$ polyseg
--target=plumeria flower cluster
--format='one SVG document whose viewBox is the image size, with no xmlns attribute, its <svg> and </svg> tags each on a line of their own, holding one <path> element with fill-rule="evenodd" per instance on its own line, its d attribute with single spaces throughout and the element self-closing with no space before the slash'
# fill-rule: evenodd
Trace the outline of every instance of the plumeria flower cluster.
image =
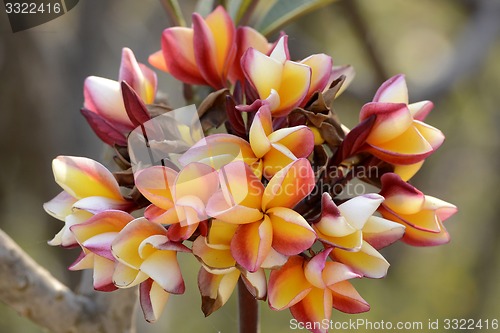
<svg viewBox="0 0 500 333">
<path fill-rule="evenodd" d="M 121 170 L 112 172 L 97 161 L 82 157 L 60 156 L 53 161 L 54 178 L 64 191 L 43 206 L 47 212 L 63 222 L 65 226 L 48 244 L 81 248 L 81 254 L 71 266 L 71 270 L 94 269 L 94 289 L 107 292 L 139 285 L 141 306 L 147 321 L 157 320 L 171 294 L 182 294 L 186 288 L 177 256 L 194 255 L 200 263 L 198 282 L 204 315 L 212 314 L 227 302 L 240 279 L 257 300 L 266 300 L 274 310 L 290 309 L 291 314 L 313 332 L 325 332 L 325 328 L 312 325 L 331 318 L 332 308 L 349 313 L 367 312 L 370 307 L 349 281 L 355 278 L 383 278 L 390 266 L 379 250 L 399 240 L 418 247 L 448 243 L 450 237 L 442 223 L 457 211 L 454 205 L 424 194 L 408 182 L 428 157 L 443 143 L 444 135 L 423 121 L 434 105 L 428 101 L 410 103 L 404 75 L 394 76 L 380 86 L 372 101 L 361 107 L 359 124 L 350 130 L 339 122 L 331 106 L 352 79 L 353 71 L 349 66 L 334 67 L 330 56 L 315 54 L 301 60 L 292 60 L 284 32 L 273 44 L 250 26 L 236 27 L 225 9 L 220 6 L 205 18 L 195 12 L 191 27 L 166 28 L 161 39 L 162 49 L 150 56 L 149 63 L 187 85 L 208 86 L 210 93 L 200 98 L 198 117 L 203 135 L 197 138 L 193 127 L 168 122 L 169 131 L 175 131 L 185 144 L 159 139 L 146 141 L 148 124 L 156 124 L 173 111 L 166 101 L 158 98 L 156 73 L 138 61 L 130 49 L 124 48 L 117 81 L 91 76 L 85 80 L 82 113 L 99 138 L 114 149 L 116 166 Z M 140 129 L 146 144 L 143 149 L 155 149 L 156 163 L 138 163 L 131 148 L 129 132 Z M 379 191 L 351 194 L 348 187 L 354 181 L 370 184 Z M 171 151 L 179 156 L 170 159 Z"/>
</svg>

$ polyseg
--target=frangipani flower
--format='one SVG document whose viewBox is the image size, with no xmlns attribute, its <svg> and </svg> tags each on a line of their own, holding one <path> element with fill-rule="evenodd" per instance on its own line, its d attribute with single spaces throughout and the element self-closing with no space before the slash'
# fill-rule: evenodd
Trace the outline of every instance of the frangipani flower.
<svg viewBox="0 0 500 333">
<path fill-rule="evenodd" d="M 315 232 L 303 217 L 291 209 L 300 201 L 310 193 L 314 186 L 314 175 L 308 160 L 302 158 L 291 163 L 285 168 L 276 173 L 265 187 L 245 163 L 241 162 L 232 162 L 221 169 L 220 174 L 221 189 L 210 198 L 206 210 L 208 215 L 227 223 L 238 224 L 230 246 L 231 254 L 238 264 L 250 272 L 256 272 L 262 265 L 272 248 L 281 254 L 288 256 L 300 253 L 311 246 L 316 238 Z"/>
<path fill-rule="evenodd" d="M 372 117 L 376 117 L 366 140 L 366 150 L 382 160 L 395 165 L 409 165 L 421 162 L 436 150 L 444 142 L 444 135 L 437 129 L 422 122 L 432 108 L 432 102 L 426 101 L 408 104 L 408 93 L 406 83 L 403 75 L 398 75 L 388 80 L 378 89 L 373 102 L 364 105 L 360 114 L 360 122 Z M 408 178 L 419 169 L 418 165 L 411 170 L 400 171 Z"/>
<path fill-rule="evenodd" d="M 310 96 L 316 91 L 322 91 L 326 86 L 329 81 L 332 70 L 332 61 L 330 57 L 323 54 L 312 55 L 300 62 L 294 62 L 289 60 L 289 55 L 287 43 L 287 36 L 285 35 L 280 38 L 275 47 L 269 56 L 266 55 L 253 48 L 248 49 L 242 59 L 242 67 L 246 77 L 256 91 L 261 102 L 270 106 L 273 117 L 280 117 L 288 115 L 289 112 L 300 105 L 305 103 Z M 250 109 L 252 105 L 241 109 Z"/>
<path fill-rule="evenodd" d="M 208 85 L 216 89 L 221 89 L 227 85 L 226 81 L 229 70 L 233 63 L 236 52 L 236 33 L 234 24 L 223 6 L 219 6 L 204 19 L 197 12 L 192 15 L 193 28 L 175 27 L 164 29 L 162 37 L 162 50 L 157 52 L 150 56 L 149 60 L 152 65 L 169 73 L 180 81 L 191 84 Z"/>
<path fill-rule="evenodd" d="M 203 163 L 217 170 L 234 161 L 242 161 L 249 165 L 257 175 L 261 175 L 262 171 L 262 161 L 256 157 L 248 141 L 234 135 L 226 134 L 212 134 L 200 140 L 187 151 L 179 158 L 179 162 L 184 166 L 194 162 Z"/>
<path fill-rule="evenodd" d="M 60 220 L 65 222 L 65 226 L 61 230 L 48 244 L 55 246 L 60 245 L 66 247 L 71 247 L 77 245 L 77 242 L 70 230 L 71 226 L 85 221 L 90 218 L 94 214 L 111 209 L 129 211 L 134 208 L 134 203 L 123 198 L 119 186 L 114 177 L 104 166 L 97 162 L 83 157 L 60 156 L 53 160 L 52 167 L 54 175 L 55 181 L 65 190 L 48 202 L 44 204 L 44 209 L 51 215 Z"/>
<path fill-rule="evenodd" d="M 250 145 L 256 157 L 262 159 L 263 163 L 263 174 L 265 178 L 270 178 L 279 171 L 298 158 L 305 158 L 311 153 L 314 147 L 314 136 L 311 130 L 306 126 L 299 126 L 284 128 L 273 131 L 273 127 L 271 113 L 267 105 L 263 105 L 258 111 L 252 123 L 249 134 L 249 139 Z"/>
<path fill-rule="evenodd" d="M 332 307 L 347 313 L 361 313 L 369 310 L 369 305 L 358 293 L 348 280 L 361 277 L 348 266 L 340 263 L 327 260 L 332 248 L 327 248 L 309 260 L 299 255 L 290 257 L 285 265 L 279 269 L 271 272 L 269 280 L 269 304 L 272 309 L 279 310 L 289 308 L 294 318 L 308 327 L 312 327 L 311 332 L 318 333 L 328 332 L 328 328 L 310 324 L 329 322 Z"/>
<path fill-rule="evenodd" d="M 105 78 L 93 76 L 86 78 L 84 85 L 84 106 L 82 113 L 98 136 L 106 143 L 110 145 L 116 144 L 125 145 L 127 141 L 125 135 L 137 126 L 132 121 L 128 116 L 123 99 L 121 85 L 122 81 L 126 82 L 142 100 L 146 104 L 150 104 L 154 102 L 157 86 L 157 80 L 156 75 L 153 71 L 137 61 L 132 51 L 125 47 L 122 52 L 122 59 L 120 67 L 118 81 L 111 80 Z"/>
<path fill-rule="evenodd" d="M 236 261 L 231 254 L 231 241 L 238 227 L 238 224 L 227 223 L 214 219 L 210 222 L 210 227 L 206 237 L 200 235 L 193 243 L 192 252 L 202 264 L 198 277 L 198 283 L 202 299 L 202 309 L 205 315 L 207 316 L 224 305 L 231 295 L 240 277 L 241 277 L 247 288 L 256 299 L 265 299 L 267 292 L 267 283 L 264 271 L 264 268 L 273 268 L 283 265 L 286 261 L 287 257 L 280 254 L 272 250 L 258 271 L 252 273 L 236 265 Z"/>
<path fill-rule="evenodd" d="M 117 289 L 113 282 L 113 276 L 116 260 L 111 252 L 111 244 L 121 230 L 130 222 L 135 219 L 130 214 L 117 210 L 108 210 L 95 215 L 85 222 L 77 225 L 73 225 L 70 230 L 82 248 L 82 252 L 78 259 L 70 266 L 69 270 L 93 269 L 93 273 L 94 289 L 100 291 L 112 291 Z"/>
<path fill-rule="evenodd" d="M 457 209 L 454 205 L 431 196 L 425 195 L 420 191 L 408 183 L 404 182 L 399 176 L 393 173 L 388 173 L 381 176 L 382 188 L 381 193 L 386 199 L 379 208 L 379 212 L 387 219 L 400 223 L 406 227 L 406 231 L 402 240 L 409 244 L 417 246 L 427 246 L 440 245 L 449 242 L 450 237 L 443 224 L 446 219 L 456 213 Z"/>
<path fill-rule="evenodd" d="M 128 288 L 140 284 L 140 302 L 146 320 L 152 322 L 159 317 L 168 299 L 170 294 L 182 294 L 186 290 L 177 259 L 177 252 L 191 252 L 188 248 L 179 243 L 171 242 L 167 235 L 167 230 L 158 223 L 151 222 L 144 218 L 139 218 L 127 224 L 114 239 L 111 245 L 111 252 L 118 262 L 113 275 L 114 284 L 120 288 Z"/>
<path fill-rule="evenodd" d="M 205 211 L 205 206 L 208 200 L 218 188 L 218 176 L 214 169 L 202 163 L 190 163 L 179 172 L 165 166 L 155 166 L 147 168 L 136 173 L 135 180 L 137 188 L 152 204 L 144 212 L 145 217 L 154 222 L 170 226 L 168 232 L 169 238 L 176 241 L 187 239 L 194 233 L 200 223 L 208 218 Z"/>
<path fill-rule="evenodd" d="M 201 140 L 187 151 L 179 160 L 184 165 L 195 161 L 207 164 L 218 170 L 232 161 L 243 161 L 249 165 L 258 177 L 262 174 L 268 179 L 295 160 L 309 156 L 314 147 L 314 137 L 310 129 L 306 126 L 299 126 L 284 128 L 273 131 L 271 114 L 267 105 L 263 105 L 257 113 L 252 123 L 249 134 L 249 142 L 238 137 L 228 134 L 219 134 L 211 135 Z"/>
<path fill-rule="evenodd" d="M 253 28 L 246 26 L 241 26 L 236 31 L 236 52 L 235 59 L 229 73 L 229 77 L 231 82 L 235 83 L 239 81 L 243 83 L 245 79 L 245 75 L 241 66 L 241 60 L 244 54 L 247 49 L 252 48 L 264 54 L 268 54 L 272 47 L 272 44 L 268 43 L 267 39 L 261 34 Z"/>
<path fill-rule="evenodd" d="M 394 242 L 403 236 L 405 228 L 399 224 L 373 215 L 385 198 L 377 194 L 368 194 L 355 197 L 343 203 L 337 207 L 328 193 L 323 193 L 322 202 L 322 212 L 320 221 L 312 225 L 320 241 L 329 246 L 335 247 L 331 255 L 338 260 L 351 267 L 358 273 L 371 278 L 380 278 L 386 275 L 389 264 L 377 250 Z"/>
</svg>

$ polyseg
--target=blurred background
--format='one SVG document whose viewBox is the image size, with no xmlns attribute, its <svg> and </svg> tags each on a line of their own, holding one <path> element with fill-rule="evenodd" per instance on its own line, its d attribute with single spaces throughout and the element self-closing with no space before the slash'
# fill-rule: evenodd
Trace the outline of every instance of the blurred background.
<svg viewBox="0 0 500 333">
<path fill-rule="evenodd" d="M 418 248 L 397 244 L 381 251 L 392 265 L 387 278 L 380 280 L 363 279 L 354 282 L 360 293 L 373 307 L 369 313 L 348 316 L 334 310 L 332 318 L 337 321 L 365 318 L 371 321 L 412 322 L 451 318 L 500 319 L 500 172 L 500 31 L 500 1 L 430 0 L 413 1 L 403 0 L 343 0 L 308 14 L 286 28 L 293 59 L 301 59 L 313 53 L 326 53 L 332 56 L 336 65 L 352 64 L 358 74 L 347 92 L 336 101 L 335 110 L 348 127 L 355 126 L 361 105 L 371 100 L 378 86 L 393 74 L 405 73 L 410 91 L 410 103 L 429 98 L 436 105 L 426 122 L 444 131 L 447 140 L 435 155 L 430 157 L 412 183 L 426 194 L 438 197 L 459 206 L 459 212 L 445 223 L 452 237 L 451 244 L 433 248 Z M 77 251 L 50 247 L 46 243 L 63 225 L 43 212 L 42 204 L 60 192 L 52 177 L 51 160 L 58 155 L 78 155 L 102 160 L 105 149 L 79 113 L 83 100 L 83 80 L 91 74 L 117 80 L 122 47 L 131 47 L 140 62 L 146 63 L 149 54 L 159 49 L 161 32 L 170 23 L 159 1 L 109 0 L 86 0 L 58 19 L 27 31 L 12 34 L 5 12 L 0 14 L 0 226 L 39 263 L 72 288 L 78 284 L 80 272 L 69 272 L 66 268 L 78 255 Z M 153 325 L 146 323 L 137 311 L 138 332 L 236 332 L 236 295 L 219 311 L 205 320 L 200 309 L 201 300 L 196 285 L 197 264 L 192 257 L 180 256 L 188 292 L 184 295 L 172 297 L 160 321 Z M 38 328 L 6 306 L 0 303 L 0 332 L 42 332 Z M 262 332 L 290 332 L 288 311 L 274 312 L 261 302 Z M 181 86 L 166 73 L 158 73 L 160 90 L 168 94 L 174 107 L 183 106 Z M 195 7 L 194 1 L 181 1 L 187 18 Z"/>
</svg>

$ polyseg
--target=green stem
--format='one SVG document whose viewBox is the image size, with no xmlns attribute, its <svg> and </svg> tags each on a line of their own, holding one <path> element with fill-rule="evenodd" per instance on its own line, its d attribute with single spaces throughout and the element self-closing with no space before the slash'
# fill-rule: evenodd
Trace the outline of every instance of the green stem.
<svg viewBox="0 0 500 333">
<path fill-rule="evenodd" d="M 183 15 L 178 2 L 176 1 L 178 0 L 160 0 L 171 21 L 173 27 L 174 26 L 186 26 L 186 22 Z"/>
<path fill-rule="evenodd" d="M 248 290 L 245 285 L 241 277 L 238 282 L 238 298 L 239 320 L 239 333 L 260 333 L 260 321 L 259 306 L 258 302 Z"/>
</svg>

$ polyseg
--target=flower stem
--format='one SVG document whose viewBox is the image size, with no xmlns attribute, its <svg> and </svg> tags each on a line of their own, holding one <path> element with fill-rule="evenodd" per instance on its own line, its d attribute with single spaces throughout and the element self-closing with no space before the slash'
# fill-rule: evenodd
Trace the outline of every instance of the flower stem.
<svg viewBox="0 0 500 333">
<path fill-rule="evenodd" d="M 238 298 L 239 320 L 239 333 L 260 333 L 260 324 L 259 305 L 257 300 L 253 296 L 247 289 L 241 277 L 238 282 Z"/>
</svg>

